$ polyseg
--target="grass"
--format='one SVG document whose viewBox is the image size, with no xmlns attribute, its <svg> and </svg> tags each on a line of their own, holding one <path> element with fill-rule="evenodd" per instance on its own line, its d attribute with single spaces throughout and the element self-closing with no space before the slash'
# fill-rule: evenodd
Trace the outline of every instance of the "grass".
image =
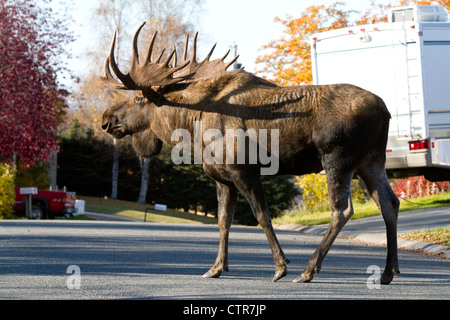
<svg viewBox="0 0 450 320">
<path fill-rule="evenodd" d="M 77 196 L 78 199 L 85 200 L 85 210 L 93 212 L 104 213 L 134 218 L 144 221 L 145 210 L 151 206 L 149 205 L 126 201 L 82 196 Z M 185 223 L 216 224 L 218 219 L 208 216 L 200 215 L 169 209 L 165 212 L 150 210 L 147 215 L 147 221 L 166 223 Z M 313 212 L 306 212 L 302 210 L 293 210 L 295 211 L 286 212 L 281 216 L 273 219 L 273 224 L 292 224 L 306 226 L 311 226 L 321 224 L 329 224 L 331 217 L 331 212 L 328 210 Z M 450 192 L 442 194 L 410 200 L 401 200 L 400 211 L 405 211 L 446 206 L 450 206 Z M 364 204 L 354 203 L 354 213 L 352 220 L 379 215 L 380 213 L 377 207 L 372 200 Z"/>
<path fill-rule="evenodd" d="M 90 212 L 103 213 L 115 215 L 132 218 L 144 221 L 146 208 L 153 208 L 153 206 L 146 204 L 137 204 L 139 203 L 120 200 L 99 198 L 83 196 L 77 196 L 77 199 L 81 200 L 85 200 L 85 211 Z M 164 212 L 151 209 L 147 214 L 146 220 L 149 221 L 161 223 L 183 223 L 206 224 L 217 224 L 217 219 L 213 217 L 178 211 L 172 209 L 168 209 Z"/>
<path fill-rule="evenodd" d="M 273 219 L 273 224 L 291 224 L 307 226 L 322 224 L 328 224 L 331 219 L 331 210 L 325 210 L 314 212 L 307 212 L 304 210 L 299 209 L 288 212 L 281 216 Z M 442 194 L 408 200 L 400 200 L 400 212 L 414 210 L 450 206 L 450 192 L 442 193 Z M 354 214 L 351 219 L 354 220 L 381 214 L 373 201 L 368 202 L 363 204 L 358 203 L 354 203 Z"/>
<path fill-rule="evenodd" d="M 417 231 L 403 234 L 398 237 L 407 240 L 419 241 L 430 242 L 442 245 L 450 248 L 450 227 L 438 227 L 433 229 Z"/>
<path fill-rule="evenodd" d="M 298 209 L 289 212 L 285 212 L 285 214 L 279 217 L 273 219 L 273 224 L 290 224 L 306 226 L 310 226 L 330 223 L 331 217 L 331 210 L 325 210 L 310 212 L 302 209 Z M 351 219 L 353 220 L 378 215 L 379 213 L 378 209 L 374 202 L 371 201 L 365 204 L 354 203 L 354 214 Z"/>
</svg>

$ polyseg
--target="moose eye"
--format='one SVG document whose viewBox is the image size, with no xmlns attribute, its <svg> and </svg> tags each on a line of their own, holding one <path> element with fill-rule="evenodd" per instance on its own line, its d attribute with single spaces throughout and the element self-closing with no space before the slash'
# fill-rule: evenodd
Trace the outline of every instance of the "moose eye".
<svg viewBox="0 0 450 320">
<path fill-rule="evenodd" d="M 138 97 L 135 97 L 135 103 L 138 103 L 139 104 L 143 102 L 144 100 L 144 98 L 140 96 L 136 96 Z"/>
</svg>

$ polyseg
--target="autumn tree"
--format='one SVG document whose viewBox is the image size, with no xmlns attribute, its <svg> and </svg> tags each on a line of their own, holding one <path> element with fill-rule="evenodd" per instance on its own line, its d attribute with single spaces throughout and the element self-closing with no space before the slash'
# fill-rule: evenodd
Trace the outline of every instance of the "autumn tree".
<svg viewBox="0 0 450 320">
<path fill-rule="evenodd" d="M 257 72 L 281 85 L 291 85 L 305 83 L 311 83 L 312 79 L 310 49 L 310 38 L 313 34 L 334 29 L 346 27 L 349 25 L 349 19 L 354 10 L 343 10 L 344 3 L 337 2 L 328 7 L 321 5 L 314 5 L 309 7 L 297 18 L 290 16 L 284 18 L 276 17 L 275 21 L 281 23 L 284 27 L 284 36 L 280 39 L 271 41 L 262 48 L 266 53 L 258 57 L 256 61 L 257 65 L 261 65 L 262 69 Z"/>
<path fill-rule="evenodd" d="M 47 161 L 52 151 L 58 149 L 58 142 L 56 137 L 64 112 L 61 90 L 58 86 L 57 73 L 64 70 L 64 64 L 61 62 L 66 53 L 64 46 L 73 39 L 65 27 L 65 23 L 52 14 L 52 8 L 41 4 L 50 4 L 51 1 L 42 1 L 37 5 L 38 1 L 30 0 L 0 0 L 0 153 L 0 161 L 14 163 L 19 159 L 26 165 L 32 165 Z"/>
<path fill-rule="evenodd" d="M 13 206 L 15 201 L 14 178 L 15 180 L 16 169 L 9 164 L 0 162 L 0 220 L 9 217 L 12 212 Z"/>
</svg>

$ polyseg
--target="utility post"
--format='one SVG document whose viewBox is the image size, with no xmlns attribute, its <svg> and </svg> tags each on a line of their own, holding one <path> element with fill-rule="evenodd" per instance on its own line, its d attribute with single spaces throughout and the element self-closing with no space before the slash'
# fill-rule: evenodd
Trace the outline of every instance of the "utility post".
<svg viewBox="0 0 450 320">
<path fill-rule="evenodd" d="M 241 68 L 242 68 L 242 64 L 240 62 L 239 64 L 237 60 L 233 63 L 233 70 L 237 70 Z M 238 56 L 237 52 L 238 54 L 238 48 L 237 44 L 233 43 L 234 44 L 230 47 L 234 50 L 234 57 L 237 57 Z"/>
</svg>

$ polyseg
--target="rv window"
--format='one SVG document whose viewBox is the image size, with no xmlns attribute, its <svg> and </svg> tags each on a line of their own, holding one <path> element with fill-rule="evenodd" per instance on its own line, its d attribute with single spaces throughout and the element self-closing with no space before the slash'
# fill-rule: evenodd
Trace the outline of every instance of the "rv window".
<svg viewBox="0 0 450 320">
<path fill-rule="evenodd" d="M 411 10 L 393 11 L 393 18 L 392 16 L 393 21 L 392 22 L 414 21 L 414 13 L 412 8 Z"/>
</svg>

